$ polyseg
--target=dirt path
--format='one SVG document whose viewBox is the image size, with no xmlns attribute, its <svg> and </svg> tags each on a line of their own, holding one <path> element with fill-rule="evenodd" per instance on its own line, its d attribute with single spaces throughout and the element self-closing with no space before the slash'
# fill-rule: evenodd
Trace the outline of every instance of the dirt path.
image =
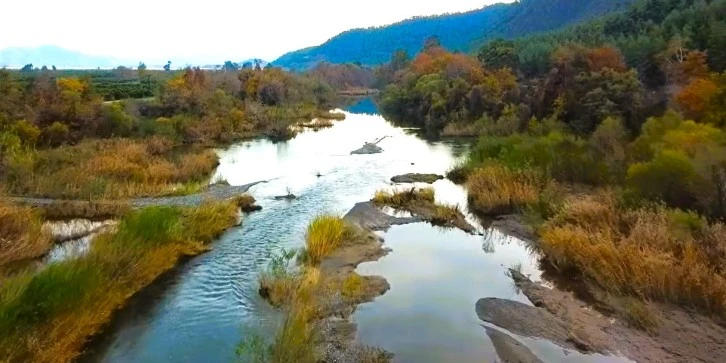
<svg viewBox="0 0 726 363">
<path fill-rule="evenodd" d="M 245 193 L 252 187 L 258 184 L 267 182 L 270 180 L 265 180 L 237 186 L 224 185 L 218 184 L 212 185 L 203 191 L 198 193 L 182 196 L 151 197 L 139 198 L 127 200 L 120 200 L 120 202 L 127 202 L 132 208 L 141 208 L 151 206 L 184 206 L 197 205 L 209 200 L 215 201 L 228 199 Z M 44 207 L 58 203 L 71 202 L 88 202 L 81 200 L 65 200 L 45 198 L 13 197 L 9 199 L 15 202 L 33 206 Z"/>
</svg>

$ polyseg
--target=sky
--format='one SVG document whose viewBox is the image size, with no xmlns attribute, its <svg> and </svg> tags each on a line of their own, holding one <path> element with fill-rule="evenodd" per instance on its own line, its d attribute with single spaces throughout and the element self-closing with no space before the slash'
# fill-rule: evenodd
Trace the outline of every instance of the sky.
<svg viewBox="0 0 726 363">
<path fill-rule="evenodd" d="M 240 0 L 191 1 L 185 0 L 124 0 L 120 1 L 98 0 L 36 0 L 31 3 L 17 0 L 5 0 L 0 7 L 5 15 L 0 23 L 0 49 L 11 47 L 34 47 L 42 45 L 54 45 L 92 55 L 112 56 L 118 59 L 151 62 L 173 59 L 182 59 L 189 62 L 218 62 L 229 59 L 236 61 L 252 58 L 272 60 L 289 51 L 320 44 L 342 31 L 354 28 L 384 25 L 419 15 L 431 15 L 476 9 L 492 3 L 509 1 L 483 0 L 261 0 L 256 1 Z M 7 16 L 11 14 L 22 14 L 22 16 Z"/>
</svg>

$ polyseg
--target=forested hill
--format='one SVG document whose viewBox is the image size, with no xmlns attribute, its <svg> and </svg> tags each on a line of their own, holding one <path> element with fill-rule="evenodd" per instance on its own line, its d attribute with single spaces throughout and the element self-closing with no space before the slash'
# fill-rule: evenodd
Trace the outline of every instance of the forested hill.
<svg viewBox="0 0 726 363">
<path fill-rule="evenodd" d="M 494 4 L 475 11 L 437 16 L 413 18 L 387 26 L 364 29 L 355 29 L 339 34 L 321 45 L 287 53 L 272 63 L 278 66 L 300 70 L 309 68 L 322 61 L 333 63 L 359 62 L 366 65 L 377 65 L 389 60 L 390 56 L 395 50 L 404 49 L 410 54 L 415 54 L 428 37 L 437 36 L 444 47 L 451 50 L 470 51 L 478 47 L 484 41 L 497 37 L 511 38 L 529 34 L 551 30 L 581 22 L 614 10 L 622 9 L 633 0 L 522 0 L 509 4 Z"/>
</svg>

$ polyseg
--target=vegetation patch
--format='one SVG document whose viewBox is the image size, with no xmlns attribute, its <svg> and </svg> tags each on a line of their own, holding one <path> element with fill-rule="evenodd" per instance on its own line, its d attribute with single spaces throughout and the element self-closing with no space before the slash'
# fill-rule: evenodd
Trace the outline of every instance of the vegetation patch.
<svg viewBox="0 0 726 363">
<path fill-rule="evenodd" d="M 68 146 L 52 149 L 19 151 L 8 156 L 2 181 L 7 185 L 8 192 L 17 195 L 66 199 L 113 199 L 170 194 L 177 188 L 185 184 L 206 181 L 218 164 L 217 157 L 213 150 L 158 148 L 149 141 L 125 139 L 87 141 L 75 146 Z"/>
<path fill-rule="evenodd" d="M 538 200 L 540 193 L 543 189 L 541 177 L 532 171 L 514 171 L 502 166 L 494 165 L 474 170 L 467 180 L 470 208 L 480 213 L 491 215 L 513 213 L 530 204 L 534 203 Z"/>
<path fill-rule="evenodd" d="M 394 208 L 405 210 L 435 225 L 447 227 L 454 227 L 459 228 L 467 232 L 472 232 L 476 229 L 468 223 L 461 209 L 458 205 L 453 205 L 437 204 L 435 201 L 435 193 L 433 188 L 416 188 L 414 187 L 408 190 L 392 191 L 380 190 L 376 192 L 372 202 L 379 206 L 388 206 Z"/>
<path fill-rule="evenodd" d="M 415 187 L 408 190 L 398 191 L 392 191 L 380 190 L 376 192 L 372 202 L 378 205 L 385 205 L 397 208 L 404 208 L 409 204 L 418 202 L 425 203 L 434 203 L 435 199 L 434 188 L 415 188 Z"/>
<path fill-rule="evenodd" d="M 329 353 L 338 356 L 329 349 L 343 350 L 345 355 L 358 362 L 390 362 L 390 355 L 378 349 L 359 346 L 352 342 L 348 342 L 344 332 L 350 328 L 339 317 L 348 318 L 354 310 L 355 304 L 367 301 L 387 290 L 387 283 L 381 278 L 359 276 L 353 271 L 359 260 L 354 264 L 342 263 L 343 267 L 335 263 L 324 268 L 320 263 L 329 258 L 333 251 L 343 248 L 355 248 L 377 239 L 361 236 L 364 232 L 336 216 L 323 215 L 315 218 L 308 227 L 306 246 L 297 257 L 298 265 L 294 265 L 295 251 L 283 251 L 271 257 L 268 267 L 260 277 L 260 295 L 274 306 L 283 310 L 285 317 L 274 338 L 269 341 L 254 335 L 240 342 L 236 353 L 240 362 L 292 362 L 315 363 L 325 359 Z M 350 257 L 357 253 L 352 250 L 342 254 Z"/>
<path fill-rule="evenodd" d="M 348 227 L 341 217 L 331 215 L 322 215 L 315 218 L 308 227 L 306 235 L 306 250 L 305 254 L 308 262 L 313 265 L 318 264 L 342 244 L 345 237 L 348 232 Z"/>
<path fill-rule="evenodd" d="M 153 207 L 131 212 L 122 219 L 116 229 L 100 235 L 95 239 L 88 254 L 78 258 L 55 263 L 40 271 L 29 271 L 6 279 L 0 287 L 0 355 L 11 361 L 69 361 L 78 355 L 87 337 L 97 332 L 108 319 L 113 311 L 123 305 L 129 297 L 150 283 L 161 274 L 176 265 L 181 258 L 198 254 L 207 250 L 210 242 L 236 221 L 237 206 L 231 203 L 210 203 L 191 208 Z"/>
<path fill-rule="evenodd" d="M 726 277 L 723 273 L 724 259 L 722 252 L 726 250 L 726 227 L 719 222 L 710 223 L 695 214 L 667 208 L 661 205 L 632 209 L 623 208 L 611 193 L 603 193 L 592 196 L 580 196 L 567 200 L 559 213 L 544 224 L 540 231 L 540 245 L 546 259 L 561 271 L 578 274 L 602 289 L 616 295 L 627 295 L 642 299 L 663 301 L 700 308 L 722 316 L 726 316 Z"/>
<path fill-rule="evenodd" d="M 51 235 L 42 228 L 42 220 L 38 212 L 29 207 L 13 204 L 0 194 L 0 275 L 1 277 L 3 267 L 14 262 L 32 259 L 40 256 L 44 254 L 52 247 L 53 243 Z"/>
<path fill-rule="evenodd" d="M 123 201 L 104 200 L 90 201 L 72 201 L 60 200 L 44 205 L 40 205 L 33 207 L 47 220 L 87 219 L 96 221 L 112 219 L 121 217 L 131 211 L 131 206 L 127 203 Z"/>
</svg>

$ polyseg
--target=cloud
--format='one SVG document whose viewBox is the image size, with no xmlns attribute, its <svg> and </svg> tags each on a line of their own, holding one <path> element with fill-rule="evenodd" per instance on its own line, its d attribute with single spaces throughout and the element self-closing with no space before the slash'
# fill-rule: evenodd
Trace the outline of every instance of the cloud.
<svg viewBox="0 0 726 363">
<path fill-rule="evenodd" d="M 484 5 L 482 0 L 427 0 L 412 2 L 400 0 L 337 1 L 331 0 L 293 0 L 263 1 L 230 0 L 214 1 L 127 0 L 121 2 L 102 0 L 40 0 L 32 3 L 14 1 L 3 5 L 4 18 L 0 25 L 0 49 L 12 46 L 31 47 L 42 45 L 55 45 L 93 55 L 111 56 L 124 59 L 160 62 L 168 59 L 191 62 L 219 62 L 225 59 L 238 60 L 255 57 L 273 60 L 285 52 L 322 43 L 338 33 L 351 28 L 384 25 L 418 15 L 428 15 L 476 9 Z M 7 16 L 7 14 L 24 14 L 21 16 Z"/>
</svg>

